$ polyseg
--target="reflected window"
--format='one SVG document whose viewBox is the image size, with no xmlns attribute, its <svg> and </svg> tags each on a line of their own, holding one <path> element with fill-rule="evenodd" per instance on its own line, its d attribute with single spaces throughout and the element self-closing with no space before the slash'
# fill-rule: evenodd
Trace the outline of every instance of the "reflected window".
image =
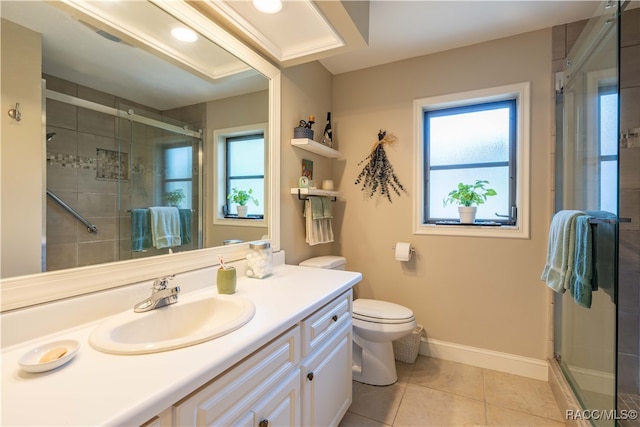
<svg viewBox="0 0 640 427">
<path fill-rule="evenodd" d="M 618 164 L 618 99 L 617 88 L 614 84 L 607 86 L 600 86 L 598 90 L 598 122 L 599 126 L 598 141 L 598 150 L 600 175 L 599 186 L 599 201 L 600 209 L 606 211 L 617 214 Z"/>
<path fill-rule="evenodd" d="M 250 201 L 246 203 L 249 218 L 263 218 L 265 201 L 264 193 L 265 183 L 265 148 L 264 133 L 260 132 L 251 134 L 238 136 L 229 136 L 225 138 L 226 168 L 226 183 L 225 187 L 227 197 L 235 189 L 247 191 L 251 189 L 251 195 L 256 200 L 257 204 Z M 237 217 L 234 203 L 227 199 L 225 209 L 225 217 Z"/>
<path fill-rule="evenodd" d="M 165 204 L 187 209 L 192 209 L 193 185 L 193 149 L 190 144 L 184 145 L 167 147 L 163 149 L 164 173 L 162 186 L 163 190 L 163 200 Z"/>
<path fill-rule="evenodd" d="M 423 218 L 425 225 L 442 222 L 457 222 L 459 217 L 456 205 L 443 206 L 443 201 L 449 192 L 457 187 L 459 183 L 471 184 L 479 180 L 489 181 L 488 187 L 496 190 L 497 195 L 489 198 L 485 203 L 478 206 L 476 222 L 487 222 L 514 225 L 516 221 L 516 156 L 517 103 L 515 98 L 491 102 L 476 102 L 453 107 L 424 111 L 424 168 L 425 174 Z"/>
</svg>

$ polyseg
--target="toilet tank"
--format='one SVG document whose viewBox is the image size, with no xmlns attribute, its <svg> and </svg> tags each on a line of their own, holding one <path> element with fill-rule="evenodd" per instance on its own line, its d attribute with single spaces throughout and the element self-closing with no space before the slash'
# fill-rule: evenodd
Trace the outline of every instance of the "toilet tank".
<svg viewBox="0 0 640 427">
<path fill-rule="evenodd" d="M 322 256 L 318 257 L 311 258 L 301 262 L 299 265 L 309 267 L 329 269 L 340 270 L 345 270 L 346 258 L 339 256 Z"/>
</svg>

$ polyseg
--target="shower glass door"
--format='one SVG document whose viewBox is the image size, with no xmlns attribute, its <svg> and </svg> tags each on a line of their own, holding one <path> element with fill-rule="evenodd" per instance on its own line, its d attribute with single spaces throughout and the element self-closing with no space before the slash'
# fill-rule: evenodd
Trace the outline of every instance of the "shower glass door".
<svg viewBox="0 0 640 427">
<path fill-rule="evenodd" d="M 557 94 L 563 114 L 557 114 L 557 130 L 562 132 L 561 142 L 557 145 L 557 184 L 557 191 L 562 193 L 556 200 L 556 210 L 571 209 L 587 211 L 595 217 L 616 218 L 618 201 L 618 48 L 618 3 L 606 2 L 599 7 L 597 15 L 590 19 L 567 57 L 566 66 L 559 83 L 563 90 Z M 589 309 L 576 304 L 569 292 L 556 296 L 555 353 L 564 374 L 583 408 L 611 414 L 616 407 L 616 299 L 617 225 L 615 219 L 609 222 L 605 220 L 592 225 L 594 260 L 597 264 L 594 291 Z M 615 426 L 615 419 L 605 416 L 589 420 L 596 426 Z"/>
<path fill-rule="evenodd" d="M 173 120 L 166 129 L 157 125 L 130 121 L 121 117 L 118 121 L 119 151 L 123 169 L 122 178 L 119 182 L 119 232 L 120 236 L 119 259 L 122 260 L 197 249 L 202 247 L 202 223 L 201 218 L 202 204 L 201 161 L 202 146 L 201 139 L 183 123 Z M 181 245 L 159 248 L 154 245 L 150 237 L 139 225 L 140 215 L 152 207 L 166 207 L 170 205 L 179 209 Z M 122 106 L 120 110 L 127 111 L 130 107 Z"/>
</svg>

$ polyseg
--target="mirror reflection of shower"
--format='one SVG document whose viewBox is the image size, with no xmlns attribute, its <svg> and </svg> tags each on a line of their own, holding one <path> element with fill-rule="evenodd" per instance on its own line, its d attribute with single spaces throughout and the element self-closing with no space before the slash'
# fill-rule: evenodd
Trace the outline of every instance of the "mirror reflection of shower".
<svg viewBox="0 0 640 427">
<path fill-rule="evenodd" d="M 202 248 L 201 138 L 205 105 L 199 104 L 163 112 L 105 94 L 69 81 L 46 75 L 46 97 L 47 187 L 70 207 L 97 227 L 97 233 L 87 233 L 86 228 L 60 204 L 47 200 L 46 271 L 50 271 Z M 169 230 L 151 229 L 150 212 L 169 212 L 174 223 Z M 89 99 L 108 99 L 112 107 L 53 90 L 75 86 L 77 94 L 90 93 Z M 136 221 L 133 214 L 140 210 L 144 211 L 143 223 Z M 188 117 L 187 110 L 197 118 L 188 122 L 174 118 Z"/>
</svg>

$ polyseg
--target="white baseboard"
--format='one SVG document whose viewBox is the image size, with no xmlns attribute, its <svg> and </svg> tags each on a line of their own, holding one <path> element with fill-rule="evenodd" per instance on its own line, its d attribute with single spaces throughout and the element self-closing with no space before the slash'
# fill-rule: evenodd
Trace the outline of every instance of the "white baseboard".
<svg viewBox="0 0 640 427">
<path fill-rule="evenodd" d="M 478 367 L 485 368 L 544 381 L 548 381 L 548 364 L 547 360 L 537 359 L 500 352 L 432 339 L 426 339 L 422 336 L 421 340 L 419 354 L 432 357 L 456 362 Z"/>
</svg>

